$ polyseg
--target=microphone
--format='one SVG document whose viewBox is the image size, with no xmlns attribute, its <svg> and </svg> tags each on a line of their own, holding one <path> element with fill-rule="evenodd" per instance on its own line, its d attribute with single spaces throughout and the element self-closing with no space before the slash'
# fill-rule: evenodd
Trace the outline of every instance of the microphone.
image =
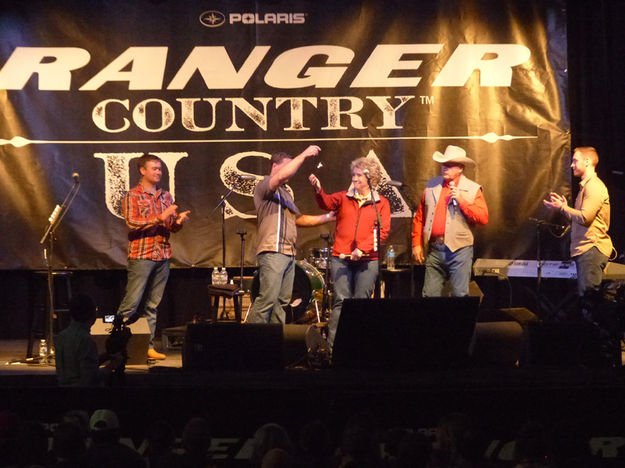
<svg viewBox="0 0 625 468">
<path fill-rule="evenodd" d="M 566 234 L 571 228 L 571 224 L 564 225 L 560 225 L 548 222 L 546 220 L 538 219 L 533 217 L 529 217 L 528 219 L 529 221 L 538 225 L 544 225 L 560 229 L 563 231 L 561 235 L 562 236 Z"/>
<path fill-rule="evenodd" d="M 248 174 L 239 174 L 238 177 L 239 179 L 244 180 L 256 180 L 257 178 L 256 176 Z"/>
<path fill-rule="evenodd" d="M 362 171 L 365 176 L 366 176 L 367 180 L 370 180 L 370 174 L 368 169 L 365 169 Z"/>
<path fill-rule="evenodd" d="M 72 174 L 72 178 L 73 178 L 75 183 L 80 183 L 79 177 L 79 173 L 75 172 Z"/>
<path fill-rule="evenodd" d="M 456 208 L 458 207 L 458 203 L 456 199 L 454 198 L 452 198 L 452 202 L 455 209 Z M 449 184 L 450 187 L 453 188 L 455 187 L 455 183 L 454 181 L 450 181 Z"/>
<path fill-rule="evenodd" d="M 404 187 L 405 184 L 399 181 L 393 180 L 389 180 L 385 181 L 385 183 L 386 185 L 395 187 L 400 188 Z"/>
</svg>

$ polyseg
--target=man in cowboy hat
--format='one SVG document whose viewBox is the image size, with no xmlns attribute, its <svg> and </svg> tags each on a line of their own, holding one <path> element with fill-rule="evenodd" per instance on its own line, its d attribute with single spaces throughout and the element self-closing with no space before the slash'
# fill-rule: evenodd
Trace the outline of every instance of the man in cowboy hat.
<svg viewBox="0 0 625 468">
<path fill-rule="evenodd" d="M 433 156 L 433 160 L 441 164 L 441 176 L 430 179 L 426 185 L 420 205 L 413 222 L 413 255 L 419 265 L 425 261 L 426 269 L 423 290 L 423 297 L 441 296 L 445 280 L 450 279 L 453 297 L 468 296 L 473 254 L 473 226 L 488 224 L 488 210 L 481 186 L 463 175 L 463 171 L 466 166 L 474 166 L 475 162 L 466 156 L 465 150 L 456 146 L 448 145 L 444 154 L 436 151 Z"/>
</svg>

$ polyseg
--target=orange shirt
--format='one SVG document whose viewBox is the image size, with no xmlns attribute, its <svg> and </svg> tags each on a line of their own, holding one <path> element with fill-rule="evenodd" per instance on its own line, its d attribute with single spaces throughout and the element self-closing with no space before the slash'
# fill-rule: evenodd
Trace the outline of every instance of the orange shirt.
<svg viewBox="0 0 625 468">
<path fill-rule="evenodd" d="M 447 209 L 451 195 L 451 189 L 448 182 L 445 181 L 442 186 L 440 195 L 436 207 L 433 220 L 431 237 L 435 237 L 444 236 L 445 232 Z"/>
<path fill-rule="evenodd" d="M 484 225 L 488 223 L 488 210 L 482 189 L 477 191 L 473 204 L 461 198 L 458 201 L 458 207 L 469 223 L 476 225 L 480 224 Z M 445 231 L 447 208 L 449 203 L 450 193 L 450 186 L 445 182 L 442 187 L 441 192 L 436 208 L 433 221 L 431 237 L 440 236 L 444 236 Z M 425 190 L 421 202 L 414 218 L 412 235 L 413 241 L 413 246 L 423 245 L 423 229 L 425 205 Z M 459 177 L 455 183 L 458 183 Z"/>
</svg>

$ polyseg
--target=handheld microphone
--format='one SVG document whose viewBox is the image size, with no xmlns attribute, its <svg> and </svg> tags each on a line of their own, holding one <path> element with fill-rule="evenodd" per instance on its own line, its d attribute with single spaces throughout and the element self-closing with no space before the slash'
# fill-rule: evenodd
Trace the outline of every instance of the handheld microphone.
<svg viewBox="0 0 625 468">
<path fill-rule="evenodd" d="M 387 180 L 385 183 L 386 185 L 395 187 L 400 188 L 404 187 L 405 184 L 399 181 L 393 180 Z"/>
<path fill-rule="evenodd" d="M 256 176 L 248 174 L 239 174 L 238 177 L 239 179 L 244 180 L 256 180 L 257 178 Z"/>
<path fill-rule="evenodd" d="M 72 179 L 73 178 L 75 183 L 80 183 L 79 176 L 80 175 L 76 172 L 75 171 L 72 175 Z"/>
<path fill-rule="evenodd" d="M 456 199 L 454 198 L 452 198 L 452 202 L 455 209 L 456 208 L 458 207 L 458 203 Z M 449 184 L 450 187 L 453 188 L 455 187 L 455 183 L 454 181 L 450 181 Z"/>
</svg>

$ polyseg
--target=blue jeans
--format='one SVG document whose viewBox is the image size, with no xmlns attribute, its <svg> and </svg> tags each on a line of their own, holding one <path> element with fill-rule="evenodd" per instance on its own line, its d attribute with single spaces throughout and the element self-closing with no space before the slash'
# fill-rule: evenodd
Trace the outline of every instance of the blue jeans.
<svg viewBox="0 0 625 468">
<path fill-rule="evenodd" d="M 577 283 L 578 293 L 581 298 L 587 290 L 597 290 L 602 282 L 603 274 L 603 269 L 607 266 L 608 257 L 601 253 L 596 247 L 592 247 L 591 249 L 572 258 L 575 262 L 577 271 Z"/>
<path fill-rule="evenodd" d="M 247 323 L 285 323 L 285 313 L 284 308 L 289 304 L 292 293 L 295 270 L 295 257 L 275 252 L 263 252 L 257 256 L 259 267 L 259 294 L 254 301 L 247 319 Z"/>
<path fill-rule="evenodd" d="M 332 311 L 328 326 L 328 334 L 327 339 L 330 346 L 333 346 L 342 306 L 344 299 L 357 298 L 370 298 L 374 291 L 378 270 L 378 260 L 366 261 L 368 260 L 354 261 L 333 256 L 331 259 L 331 269 L 333 281 L 334 294 Z"/>
<path fill-rule="evenodd" d="M 149 344 L 150 348 L 154 348 L 154 340 L 156 328 L 157 308 L 161 301 L 168 278 L 169 274 L 170 264 L 169 260 L 155 261 L 144 259 L 128 259 L 128 265 L 127 270 L 128 276 L 125 295 L 118 309 L 117 314 L 122 316 L 131 323 L 135 322 L 142 315 L 146 316 L 151 335 Z M 147 295 L 144 303 L 143 314 L 138 314 L 137 309 L 143 297 L 147 289 Z"/>
<path fill-rule="evenodd" d="M 423 297 L 438 297 L 442 295 L 444 283 L 449 278 L 452 288 L 452 296 L 457 297 L 469 296 L 469 284 L 471 276 L 471 272 L 473 256 L 473 246 L 463 247 L 453 252 L 447 247 L 442 245 L 437 248 L 430 246 L 425 263 L 426 268 L 423 288 L 422 293 Z"/>
</svg>

